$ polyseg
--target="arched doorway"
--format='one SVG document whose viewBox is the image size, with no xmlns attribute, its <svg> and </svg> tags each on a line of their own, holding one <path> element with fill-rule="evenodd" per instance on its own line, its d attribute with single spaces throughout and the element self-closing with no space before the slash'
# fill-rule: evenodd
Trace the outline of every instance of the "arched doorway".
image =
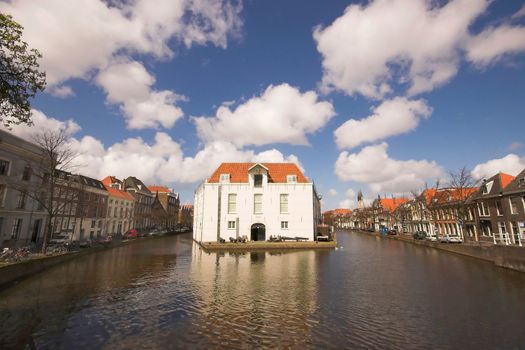
<svg viewBox="0 0 525 350">
<path fill-rule="evenodd" d="M 251 226 L 251 240 L 254 241 L 265 241 L 265 226 L 264 224 L 256 223 Z"/>
</svg>

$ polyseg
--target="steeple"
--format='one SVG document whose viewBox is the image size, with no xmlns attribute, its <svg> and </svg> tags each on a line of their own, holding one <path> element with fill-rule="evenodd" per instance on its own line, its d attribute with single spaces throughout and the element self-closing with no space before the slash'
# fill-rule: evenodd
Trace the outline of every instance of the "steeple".
<svg viewBox="0 0 525 350">
<path fill-rule="evenodd" d="M 358 207 L 359 209 L 363 209 L 364 208 L 363 195 L 361 190 L 359 190 L 357 196 Z"/>
</svg>

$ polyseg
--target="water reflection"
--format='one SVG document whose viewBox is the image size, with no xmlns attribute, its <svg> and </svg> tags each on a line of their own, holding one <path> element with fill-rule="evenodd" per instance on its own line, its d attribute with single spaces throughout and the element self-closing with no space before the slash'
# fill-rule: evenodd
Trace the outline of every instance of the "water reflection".
<svg viewBox="0 0 525 350">
<path fill-rule="evenodd" d="M 318 324 L 312 316 L 318 309 L 318 272 L 316 266 L 316 253 L 312 251 L 280 253 L 257 252 L 245 253 L 206 253 L 197 248 L 193 250 L 193 259 L 190 278 L 198 288 L 200 316 L 194 323 L 195 330 L 201 332 L 202 344 L 223 345 L 227 342 L 228 347 L 241 348 L 264 345 L 282 347 L 286 347 L 312 344 L 312 328 Z"/>
</svg>

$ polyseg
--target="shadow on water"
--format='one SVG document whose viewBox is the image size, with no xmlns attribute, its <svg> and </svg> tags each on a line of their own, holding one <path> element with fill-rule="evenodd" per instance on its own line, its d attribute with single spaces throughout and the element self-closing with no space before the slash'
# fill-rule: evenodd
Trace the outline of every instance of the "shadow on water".
<svg viewBox="0 0 525 350">
<path fill-rule="evenodd" d="M 517 348 L 525 346 L 525 334 L 521 331 L 525 306 L 525 274 L 499 269 L 488 263 L 409 244 L 363 235 L 340 232 L 337 239 L 343 248 L 336 251 L 205 253 L 186 235 L 160 238 L 86 256 L 49 270 L 0 293 L 0 348 L 166 348 L 218 348 L 279 347 L 427 349 L 488 348 Z"/>
</svg>

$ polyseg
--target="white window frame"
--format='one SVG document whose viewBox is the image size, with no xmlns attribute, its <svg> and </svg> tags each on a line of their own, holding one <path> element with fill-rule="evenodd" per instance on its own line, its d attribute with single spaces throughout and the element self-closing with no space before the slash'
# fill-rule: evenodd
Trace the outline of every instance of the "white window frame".
<svg viewBox="0 0 525 350">
<path fill-rule="evenodd" d="M 264 175 L 262 174 L 254 174 L 253 177 L 253 183 L 254 187 L 259 188 L 261 188 L 263 185 L 264 179 Z M 257 184 L 256 178 L 257 178 L 260 177 L 260 184 Z"/>
<path fill-rule="evenodd" d="M 228 229 L 236 229 L 236 221 L 228 221 Z"/>
<path fill-rule="evenodd" d="M 512 198 L 509 198 L 508 200 L 509 202 L 509 206 L 511 215 L 514 215 L 518 213 L 518 209 L 517 211 L 518 206 L 514 201 L 513 203 Z M 515 204 L 515 207 L 512 205 Z"/>
<path fill-rule="evenodd" d="M 220 177 L 219 182 L 222 183 L 230 183 L 230 174 L 220 174 Z"/>
<path fill-rule="evenodd" d="M 0 207 L 4 207 L 6 194 L 7 194 L 7 185 L 5 184 L 0 184 L 0 189 L 1 189 L 3 185 L 3 190 L 0 190 Z"/>
<path fill-rule="evenodd" d="M 497 216 L 503 216 L 503 212 L 501 200 L 496 200 L 495 203 Z"/>
<path fill-rule="evenodd" d="M 285 193 L 281 194 L 280 195 L 280 203 L 279 201 L 280 207 L 280 213 L 283 214 L 288 214 L 289 212 L 289 194 Z"/>
<path fill-rule="evenodd" d="M 263 210 L 263 194 L 258 193 L 254 194 L 253 202 L 254 204 L 253 210 L 254 214 L 262 214 Z"/>
<path fill-rule="evenodd" d="M 297 175 L 287 175 L 286 181 L 288 182 L 286 183 L 297 183 Z"/>
<path fill-rule="evenodd" d="M 228 196 L 228 208 L 227 206 L 228 212 L 229 214 L 233 214 L 237 212 L 236 207 L 237 198 L 237 194 L 235 193 L 229 193 Z"/>
<path fill-rule="evenodd" d="M 281 229 L 287 230 L 288 228 L 289 230 L 289 222 L 287 221 L 281 221 Z"/>
<path fill-rule="evenodd" d="M 22 225 L 23 223 L 23 219 L 21 218 L 16 218 L 13 220 L 13 224 L 11 232 L 11 237 L 14 239 L 19 239 L 20 234 Z"/>
</svg>

